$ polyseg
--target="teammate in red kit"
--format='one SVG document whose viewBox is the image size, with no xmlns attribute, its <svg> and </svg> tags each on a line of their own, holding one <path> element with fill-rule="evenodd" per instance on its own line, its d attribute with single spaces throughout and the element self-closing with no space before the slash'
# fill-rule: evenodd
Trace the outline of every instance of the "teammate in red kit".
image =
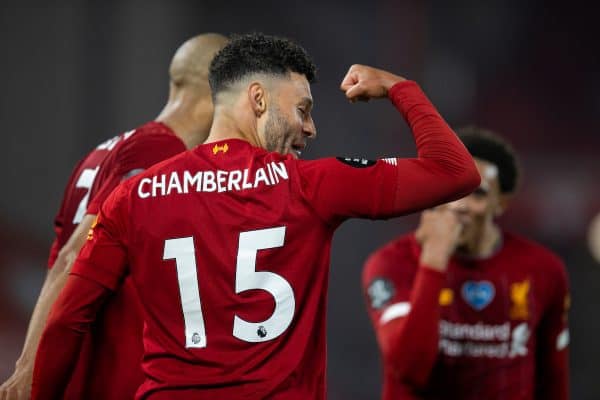
<svg viewBox="0 0 600 400">
<path fill-rule="evenodd" d="M 560 259 L 542 246 L 499 228 L 493 220 L 505 210 L 516 188 L 518 177 L 518 170 L 513 150 L 495 134 L 476 128 L 469 128 L 458 134 L 475 160 L 481 176 L 481 186 L 469 196 L 425 212 L 415 233 L 400 237 L 374 253 L 367 262 L 363 274 L 363 284 L 369 311 L 382 355 L 384 375 L 383 399 L 552 399 L 563 400 L 568 398 L 568 342 L 567 314 L 569 299 L 566 271 Z"/>
<path fill-rule="evenodd" d="M 103 204 L 99 216 L 48 321 L 36 358 L 32 398 L 57 399 L 68 379 L 83 336 L 108 294 L 121 286 L 124 276 L 129 274 L 142 302 L 144 322 L 144 357 L 142 366 L 146 379 L 135 396 L 140 399 L 320 399 L 325 397 L 325 313 L 330 245 L 334 230 L 348 217 L 385 218 L 400 215 L 463 196 L 479 185 L 479 175 L 467 151 L 415 83 L 381 70 L 353 65 L 340 86 L 350 100 L 389 97 L 411 126 L 418 149 L 418 158 L 375 161 L 331 158 L 304 162 L 297 158 L 316 131 L 311 115 L 312 101 L 309 84 L 315 76 L 315 66 L 302 48 L 289 40 L 253 33 L 232 40 L 212 61 L 209 77 L 215 105 L 214 120 L 207 143 L 158 165 L 120 185 Z"/>
<path fill-rule="evenodd" d="M 206 139 L 211 125 L 213 109 L 208 79 L 208 68 L 213 56 L 228 41 L 224 36 L 217 34 L 203 34 L 188 40 L 176 52 L 170 66 L 170 90 L 168 102 L 156 120 L 102 143 L 77 165 L 65 190 L 62 204 L 55 220 L 56 238 L 52 246 L 48 264 L 50 269 L 31 320 L 23 350 L 14 374 L 0 389 L 0 400 L 29 399 L 34 356 L 50 308 L 66 281 L 69 268 L 83 244 L 101 203 L 121 181 L 153 165 L 200 143 Z M 142 322 L 137 309 L 137 298 L 133 294 L 129 285 L 125 284 L 107 303 L 85 344 L 76 366 L 76 370 L 64 395 L 65 399 L 82 399 L 132 398 L 143 377 L 139 366 L 142 352 L 141 332 Z M 105 385 L 110 376 L 112 385 Z"/>
</svg>

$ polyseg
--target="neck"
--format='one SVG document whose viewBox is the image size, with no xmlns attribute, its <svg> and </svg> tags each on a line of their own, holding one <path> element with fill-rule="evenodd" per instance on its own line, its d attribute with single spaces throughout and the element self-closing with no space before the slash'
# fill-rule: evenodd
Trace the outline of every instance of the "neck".
<svg viewBox="0 0 600 400">
<path fill-rule="evenodd" d="M 244 118 L 238 115 L 231 114 L 222 110 L 216 109 L 212 125 L 207 139 L 205 143 L 213 142 L 230 139 L 238 139 L 246 141 L 256 147 L 263 147 L 257 132 L 256 122 L 249 122 L 249 118 Z"/>
<path fill-rule="evenodd" d="M 182 94 L 178 96 L 172 96 L 155 120 L 168 126 L 184 143 L 188 149 L 192 148 L 204 142 L 208 134 L 206 127 L 211 125 L 207 120 L 210 116 L 210 113 L 205 113 L 201 115 L 197 115 L 197 109 L 202 108 L 198 103 L 202 103 L 202 99 L 197 97 L 192 97 Z"/>
<path fill-rule="evenodd" d="M 484 225 L 481 232 L 477 232 L 472 240 L 457 248 L 457 253 L 471 257 L 482 258 L 486 258 L 492 255 L 496 251 L 497 247 L 500 243 L 501 237 L 500 229 L 492 222 Z"/>
</svg>

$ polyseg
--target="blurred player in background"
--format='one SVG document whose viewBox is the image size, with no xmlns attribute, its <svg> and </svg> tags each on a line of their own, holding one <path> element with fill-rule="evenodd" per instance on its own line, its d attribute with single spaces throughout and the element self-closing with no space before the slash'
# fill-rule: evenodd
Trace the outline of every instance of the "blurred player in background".
<svg viewBox="0 0 600 400">
<path fill-rule="evenodd" d="M 23 350 L 13 375 L 0 387 L 0 399 L 29 399 L 36 348 L 50 309 L 66 281 L 70 267 L 84 242 L 101 204 L 120 182 L 163 160 L 201 143 L 206 139 L 212 122 L 213 108 L 208 79 L 208 68 L 215 53 L 228 41 L 220 34 L 203 34 L 186 41 L 176 52 L 170 64 L 170 86 L 168 102 L 155 120 L 100 144 L 75 167 L 64 193 L 62 204 L 55 220 L 56 237 L 52 246 L 48 263 L 49 270 L 30 322 Z M 142 322 L 138 312 L 137 300 L 127 282 L 107 303 L 101 316 L 88 337 L 70 384 L 64 395 L 67 399 L 111 399 L 132 398 L 143 377 L 139 365 L 142 352 L 141 330 Z M 108 375 L 112 384 L 106 385 Z"/>
<path fill-rule="evenodd" d="M 98 219 L 53 310 L 39 348 L 35 364 L 33 399 L 53 399 L 59 397 L 69 376 L 85 331 L 110 291 L 120 288 L 123 277 L 129 273 L 142 301 L 144 320 L 144 371 L 147 379 L 137 392 L 137 399 L 321 399 L 325 397 L 325 314 L 330 246 L 334 230 L 348 217 L 383 218 L 400 215 L 464 196 L 479 185 L 479 177 L 470 155 L 415 83 L 379 69 L 353 65 L 340 86 L 350 100 L 388 97 L 411 125 L 420 157 L 413 159 L 368 160 L 335 158 L 312 161 L 298 160 L 307 140 L 317 134 L 311 115 L 312 101 L 309 84 L 315 77 L 315 66 L 303 49 L 289 40 L 253 33 L 232 40 L 213 60 L 209 77 L 215 105 L 215 119 L 207 143 L 154 167 L 119 186 L 104 203 Z"/>
<path fill-rule="evenodd" d="M 368 260 L 363 271 L 363 286 L 383 360 L 384 378 L 383 399 L 568 399 L 568 343 L 567 312 L 570 304 L 566 272 L 562 262 L 551 252 L 538 244 L 501 229 L 494 221 L 506 208 L 516 188 L 519 174 L 514 152 L 502 139 L 492 133 L 476 128 L 466 128 L 459 136 L 475 160 L 481 176 L 481 185 L 469 196 L 425 212 L 415 233 L 400 237 L 374 253 Z"/>
</svg>

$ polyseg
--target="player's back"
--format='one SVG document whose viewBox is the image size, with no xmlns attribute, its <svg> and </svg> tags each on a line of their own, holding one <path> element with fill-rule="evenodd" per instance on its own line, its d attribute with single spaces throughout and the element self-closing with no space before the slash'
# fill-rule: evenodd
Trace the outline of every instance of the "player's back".
<svg viewBox="0 0 600 400">
<path fill-rule="evenodd" d="M 73 170 L 64 191 L 63 196 L 59 210 L 54 220 L 55 239 L 52 245 L 48 262 L 48 266 L 51 268 L 56 260 L 58 253 L 70 237 L 77 226 L 81 221 L 86 212 L 90 198 L 90 192 L 98 174 L 102 163 L 114 148 L 121 142 L 129 137 L 133 131 L 112 138 L 100 144 L 79 161 Z"/>
<path fill-rule="evenodd" d="M 325 391 L 325 315 L 329 252 L 333 228 L 318 217 L 303 198 L 296 160 L 253 147 L 241 140 L 229 140 L 201 146 L 159 165 L 131 181 L 127 233 L 131 273 L 144 307 L 145 320 L 143 369 L 148 378 L 137 395 L 166 388 L 200 389 L 193 398 L 267 398 L 275 393 L 287 399 L 323 398 Z"/>
</svg>

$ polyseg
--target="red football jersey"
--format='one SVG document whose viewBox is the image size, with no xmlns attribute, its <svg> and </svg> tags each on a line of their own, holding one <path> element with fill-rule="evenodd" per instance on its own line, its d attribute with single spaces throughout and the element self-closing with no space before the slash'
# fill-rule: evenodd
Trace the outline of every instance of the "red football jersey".
<svg viewBox="0 0 600 400">
<path fill-rule="evenodd" d="M 79 359 L 78 368 L 87 368 L 87 375 L 85 387 L 85 397 L 89 399 L 132 398 L 143 379 L 140 362 L 143 351 L 142 338 L 143 321 L 141 320 L 139 301 L 129 282 L 128 278 L 118 291 L 108 299 L 91 330 L 90 351 L 82 353 Z M 90 199 L 87 214 L 97 214 L 98 208 L 106 198 L 121 181 L 142 171 L 157 163 L 186 150 L 184 143 L 163 123 L 152 121 L 125 134 L 122 140 L 114 143 L 112 150 L 102 163 L 90 192 Z M 80 378 L 73 375 L 73 380 Z"/>
<path fill-rule="evenodd" d="M 504 231 L 502 245 L 491 257 L 483 259 L 454 256 L 451 260 L 444 278 L 434 294 L 437 304 L 431 304 L 432 309 L 421 308 L 410 323 L 415 326 L 421 324 L 421 337 L 435 335 L 439 350 L 433 369 L 425 372 L 426 385 L 412 392 L 412 397 L 400 378 L 394 376 L 394 370 L 402 367 L 389 362 L 384 362 L 384 398 L 466 399 L 564 399 L 568 397 L 568 370 L 567 355 L 569 338 L 567 324 L 567 311 L 569 304 L 567 277 L 563 264 L 554 254 L 537 244 Z M 363 277 L 363 284 L 372 322 L 379 334 L 387 325 L 412 313 L 410 299 L 415 297 L 415 276 L 421 276 L 426 268 L 419 268 L 420 247 L 412 234 L 400 238 L 374 253 L 367 262 Z M 383 359 L 394 357 L 401 361 L 409 351 L 427 353 L 428 349 L 419 349 L 418 339 L 415 343 L 398 343 L 397 354 L 386 354 Z M 443 277 L 443 274 L 429 270 L 431 285 L 436 286 L 436 274 Z M 435 325 L 428 324 L 428 320 L 435 320 Z M 398 329 L 410 329 L 408 324 Z"/>
<path fill-rule="evenodd" d="M 86 213 L 90 197 L 90 192 L 98 174 L 102 162 L 118 143 L 127 139 L 134 131 L 130 131 L 118 136 L 112 138 L 99 145 L 77 164 L 74 169 L 65 188 L 61 204 L 58 212 L 54 220 L 55 239 L 51 247 L 48 263 L 48 267 L 52 268 L 60 250 L 65 244 Z"/>
<path fill-rule="evenodd" d="M 142 367 L 147 378 L 138 391 L 137 398 L 252 399 L 319 399 L 325 397 L 325 315 L 329 257 L 332 235 L 336 227 L 348 217 L 383 218 L 397 216 L 463 196 L 479 185 L 479 176 L 469 154 L 414 82 L 405 82 L 392 87 L 390 98 L 407 119 L 415 137 L 419 158 L 407 159 L 391 158 L 377 161 L 331 158 L 306 162 L 254 147 L 242 140 L 233 139 L 202 145 L 153 167 L 120 185 L 105 201 L 91 235 L 75 263 L 70 280 L 54 308 L 38 350 L 32 397 L 54 397 L 70 370 L 70 355 L 77 351 L 82 325 L 91 318 L 104 293 L 99 288 L 118 289 L 124 277 L 129 276 L 141 299 L 144 321 L 144 356 Z M 55 345 L 61 336 L 63 357 L 56 357 Z"/>
<path fill-rule="evenodd" d="M 76 165 L 65 188 L 60 208 L 54 220 L 55 239 L 52 244 L 48 260 L 48 269 L 53 267 L 60 250 L 66 243 L 85 214 L 91 195 L 91 189 L 98 175 L 103 161 L 117 144 L 128 139 L 134 131 L 130 131 L 114 137 L 100 144 Z M 87 373 L 87 363 L 79 363 L 77 367 L 64 398 L 76 400 L 83 397 Z M 91 340 L 89 337 L 83 346 L 80 358 L 89 359 L 92 355 L 92 347 Z"/>
<path fill-rule="evenodd" d="M 186 150 L 185 144 L 168 126 L 161 122 L 151 121 L 124 135 L 131 138 L 131 140 L 117 142 L 113 152 L 104 161 L 90 191 L 90 201 L 87 210 L 87 214 L 97 214 L 103 202 L 120 182 L 152 166 L 157 163 Z"/>
</svg>

